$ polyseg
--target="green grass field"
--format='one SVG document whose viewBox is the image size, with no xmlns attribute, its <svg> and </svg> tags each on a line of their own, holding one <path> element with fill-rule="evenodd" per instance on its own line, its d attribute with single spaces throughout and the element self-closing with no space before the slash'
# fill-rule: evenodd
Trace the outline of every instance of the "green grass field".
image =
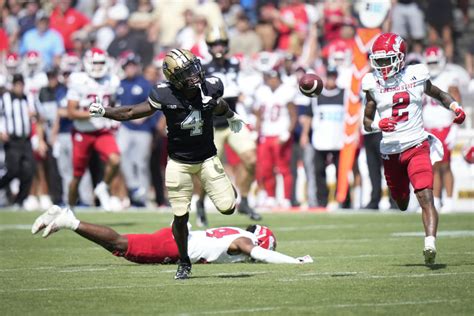
<svg viewBox="0 0 474 316">
<path fill-rule="evenodd" d="M 441 215 L 437 264 L 430 268 L 424 266 L 422 254 L 423 238 L 412 234 L 423 232 L 419 214 L 390 213 L 386 214 L 318 214 L 306 213 L 284 214 L 265 214 L 263 224 L 270 226 L 276 234 L 279 251 L 294 256 L 309 254 L 315 259 L 315 264 L 301 265 L 235 264 L 229 265 L 193 265 L 193 279 L 178 282 L 173 279 L 176 267 L 171 265 L 139 265 L 114 257 L 104 250 L 70 231 L 60 231 L 45 240 L 39 236 L 32 236 L 29 230 L 31 224 L 39 213 L 0 212 L 0 310 L 2 315 L 47 314 L 69 315 L 128 314 L 202 315 L 241 314 L 294 314 L 361 315 L 374 314 L 411 315 L 415 314 L 434 315 L 474 314 L 474 214 L 457 214 Z M 171 214 L 147 213 L 79 213 L 79 218 L 86 221 L 109 225 L 121 233 L 150 232 L 170 224 Z M 242 216 L 227 217 L 215 214 L 210 217 L 212 226 L 232 225 L 244 227 L 251 222 Z"/>
</svg>

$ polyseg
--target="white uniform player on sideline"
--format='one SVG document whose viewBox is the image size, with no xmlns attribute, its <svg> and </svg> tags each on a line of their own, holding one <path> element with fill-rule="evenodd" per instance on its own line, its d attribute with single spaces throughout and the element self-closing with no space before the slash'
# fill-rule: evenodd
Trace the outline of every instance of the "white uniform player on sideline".
<svg viewBox="0 0 474 316">
<path fill-rule="evenodd" d="M 450 113 L 439 101 L 426 95 L 424 102 L 423 115 L 424 125 L 427 131 L 436 136 L 443 144 L 444 153 L 443 159 L 434 165 L 434 186 L 433 190 L 434 200 L 436 208 L 444 212 L 449 212 L 453 210 L 453 199 L 454 179 L 450 164 L 451 156 L 451 151 L 454 147 L 456 141 L 457 127 L 453 122 L 454 114 Z M 459 66 L 451 64 L 447 64 L 443 50 L 439 47 L 433 46 L 427 48 L 424 53 L 424 62 L 428 67 L 430 74 L 432 83 L 444 91 L 448 91 L 458 102 L 461 102 L 461 87 L 469 82 L 469 74 Z M 441 197 L 443 187 L 446 192 L 446 196 L 442 200 Z"/>
<path fill-rule="evenodd" d="M 282 83 L 279 72 L 275 68 L 264 72 L 264 82 L 257 90 L 255 94 L 255 108 L 257 119 L 256 128 L 259 133 L 259 139 L 257 149 L 257 179 L 264 188 L 267 195 L 264 206 L 270 208 L 277 206 L 276 195 L 276 178 L 275 169 L 283 176 L 284 198 L 280 201 L 279 206 L 286 208 L 291 207 L 291 196 L 293 179 L 290 166 L 292 152 L 293 134 L 296 124 L 297 119 L 296 108 L 294 102 L 297 90 L 295 87 Z"/>
<path fill-rule="evenodd" d="M 93 150 L 99 153 L 100 158 L 106 163 L 103 180 L 94 188 L 94 193 L 100 201 L 102 208 L 109 211 L 117 209 L 112 209 L 108 187 L 116 174 L 120 163 L 120 154 L 112 130 L 118 124 L 111 120 L 94 117 L 90 117 L 88 110 L 90 103 L 98 101 L 106 107 L 113 106 L 120 81 L 117 76 L 109 75 L 109 59 L 105 52 L 94 47 L 86 52 L 84 59 L 84 67 L 86 72 L 78 72 L 70 74 L 67 97 L 69 118 L 74 120 L 73 137 L 73 178 L 69 186 L 68 204 L 73 208 L 77 202 L 79 183 L 88 166 L 90 156 Z"/>
</svg>

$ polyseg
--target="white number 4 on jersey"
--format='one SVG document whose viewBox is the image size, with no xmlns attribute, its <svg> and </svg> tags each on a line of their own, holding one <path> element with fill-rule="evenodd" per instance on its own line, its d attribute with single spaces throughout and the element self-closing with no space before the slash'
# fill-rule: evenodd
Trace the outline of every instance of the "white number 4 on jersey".
<svg viewBox="0 0 474 316">
<path fill-rule="evenodd" d="M 190 135 L 193 136 L 201 135 L 202 133 L 202 128 L 204 124 L 204 123 L 201 117 L 201 112 L 202 111 L 194 110 L 193 111 L 189 113 L 187 117 L 185 118 L 181 124 L 181 129 L 190 129 L 191 131 Z"/>
</svg>

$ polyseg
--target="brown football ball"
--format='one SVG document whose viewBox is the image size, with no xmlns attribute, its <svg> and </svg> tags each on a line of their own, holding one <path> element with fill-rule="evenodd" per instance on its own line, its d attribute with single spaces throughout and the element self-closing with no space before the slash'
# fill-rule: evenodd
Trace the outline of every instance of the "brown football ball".
<svg viewBox="0 0 474 316">
<path fill-rule="evenodd" d="M 315 97 L 319 96 L 322 91 L 323 87 L 323 82 L 321 78 L 315 74 L 305 74 L 299 81 L 299 89 L 305 96 L 310 97 Z"/>
</svg>

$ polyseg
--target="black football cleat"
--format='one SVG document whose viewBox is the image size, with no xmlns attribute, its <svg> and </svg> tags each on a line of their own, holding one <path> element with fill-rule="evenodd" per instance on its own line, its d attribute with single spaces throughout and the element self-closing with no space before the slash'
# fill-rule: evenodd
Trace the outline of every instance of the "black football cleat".
<svg viewBox="0 0 474 316">
<path fill-rule="evenodd" d="M 262 219 L 262 216 L 259 214 L 245 202 L 241 202 L 239 205 L 238 209 L 238 213 L 243 214 L 249 216 L 252 220 L 259 221 Z"/>
<path fill-rule="evenodd" d="M 191 274 L 191 270 L 192 266 L 191 263 L 187 262 L 180 262 L 178 265 L 177 271 L 175 275 L 175 280 L 184 280 L 189 278 Z"/>
</svg>

